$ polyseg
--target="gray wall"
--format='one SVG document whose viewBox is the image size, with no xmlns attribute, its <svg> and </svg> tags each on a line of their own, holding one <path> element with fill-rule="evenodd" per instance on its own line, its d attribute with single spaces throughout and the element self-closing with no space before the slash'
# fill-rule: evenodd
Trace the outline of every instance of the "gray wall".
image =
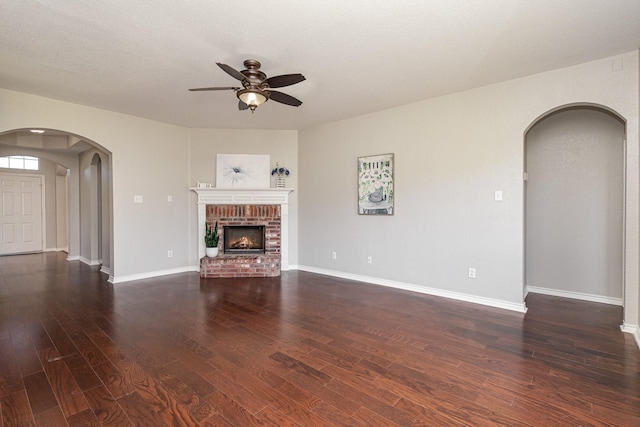
<svg viewBox="0 0 640 427">
<path fill-rule="evenodd" d="M 625 178 L 627 199 L 625 263 L 626 298 L 625 317 L 630 325 L 636 324 L 638 293 L 638 96 L 637 51 L 623 58 L 625 75 L 612 70 L 612 59 L 605 59 L 445 96 L 303 130 L 299 135 L 300 169 L 300 205 L 299 260 L 302 269 L 368 280 L 378 283 L 500 306 L 518 307 L 524 300 L 524 156 L 525 132 L 540 118 L 561 107 L 575 105 L 601 105 L 617 111 L 628 122 L 628 160 Z M 391 217 L 358 216 L 357 211 L 356 163 L 357 156 L 395 153 L 395 212 Z M 478 269 L 475 280 L 468 277 L 469 266 Z M 503 191 L 503 201 L 494 201 L 495 190 Z M 337 252 L 337 260 L 330 259 L 332 251 Z M 366 256 L 372 256 L 373 264 L 367 264 Z"/>
<path fill-rule="evenodd" d="M 622 302 L 623 278 L 623 242 L 624 124 L 606 112 L 590 109 L 572 109 L 555 113 L 536 124 L 527 134 L 526 143 L 528 180 L 526 188 L 526 286 L 583 294 L 608 298 Z"/>
</svg>

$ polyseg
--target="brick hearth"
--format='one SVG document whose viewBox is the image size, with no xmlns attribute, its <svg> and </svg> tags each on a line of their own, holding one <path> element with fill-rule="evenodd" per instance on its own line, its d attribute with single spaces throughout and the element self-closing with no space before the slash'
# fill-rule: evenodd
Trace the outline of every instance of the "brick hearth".
<svg viewBox="0 0 640 427">
<path fill-rule="evenodd" d="M 274 277 L 280 275 L 281 263 L 281 205 L 260 205 L 244 204 L 242 205 L 206 205 L 206 223 L 212 228 L 217 220 L 220 239 L 218 248 L 224 248 L 224 226 L 260 225 L 265 227 L 265 254 L 226 254 L 222 253 L 213 258 L 203 257 L 200 261 L 200 276 L 204 278 L 245 277 Z"/>
<path fill-rule="evenodd" d="M 226 255 L 222 254 L 214 258 L 203 257 L 201 260 L 200 271 L 200 276 L 204 278 L 222 278 L 245 277 L 275 277 L 280 276 L 280 255 Z"/>
</svg>

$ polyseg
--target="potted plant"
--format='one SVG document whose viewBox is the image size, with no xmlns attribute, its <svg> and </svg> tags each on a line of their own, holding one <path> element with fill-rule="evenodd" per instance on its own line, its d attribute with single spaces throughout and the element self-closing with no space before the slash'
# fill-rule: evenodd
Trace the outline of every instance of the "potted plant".
<svg viewBox="0 0 640 427">
<path fill-rule="evenodd" d="M 218 223 L 217 220 L 213 228 L 209 227 L 208 224 L 205 224 L 206 228 L 205 235 L 205 247 L 206 245 L 205 252 L 207 257 L 214 257 L 218 255 L 218 244 L 219 240 L 218 229 Z"/>
</svg>

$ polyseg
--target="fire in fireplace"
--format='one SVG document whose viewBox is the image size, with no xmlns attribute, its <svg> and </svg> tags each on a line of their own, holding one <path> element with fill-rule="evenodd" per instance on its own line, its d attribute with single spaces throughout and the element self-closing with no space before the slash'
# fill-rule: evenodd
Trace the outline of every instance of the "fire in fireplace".
<svg viewBox="0 0 640 427">
<path fill-rule="evenodd" d="M 258 253 L 265 253 L 265 226 L 223 226 L 224 253 L 233 253 L 238 254 L 245 253 L 249 253 L 253 254 Z"/>
</svg>

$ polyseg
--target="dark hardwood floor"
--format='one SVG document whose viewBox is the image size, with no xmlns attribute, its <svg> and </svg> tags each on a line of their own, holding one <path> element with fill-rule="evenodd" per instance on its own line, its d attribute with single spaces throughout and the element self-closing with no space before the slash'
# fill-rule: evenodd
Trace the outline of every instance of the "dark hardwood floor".
<svg viewBox="0 0 640 427">
<path fill-rule="evenodd" d="M 528 298 L 529 313 L 524 314 L 301 272 L 285 272 L 280 279 L 200 279 L 195 272 L 111 286 L 100 272 L 76 262 L 66 262 L 64 254 L 48 253 L 0 257 L 0 414 L 2 426 L 306 426 L 421 426 L 462 425 L 541 426 L 640 425 L 640 352 L 630 335 L 619 331 L 623 311 L 618 307 L 531 294 Z"/>
</svg>

